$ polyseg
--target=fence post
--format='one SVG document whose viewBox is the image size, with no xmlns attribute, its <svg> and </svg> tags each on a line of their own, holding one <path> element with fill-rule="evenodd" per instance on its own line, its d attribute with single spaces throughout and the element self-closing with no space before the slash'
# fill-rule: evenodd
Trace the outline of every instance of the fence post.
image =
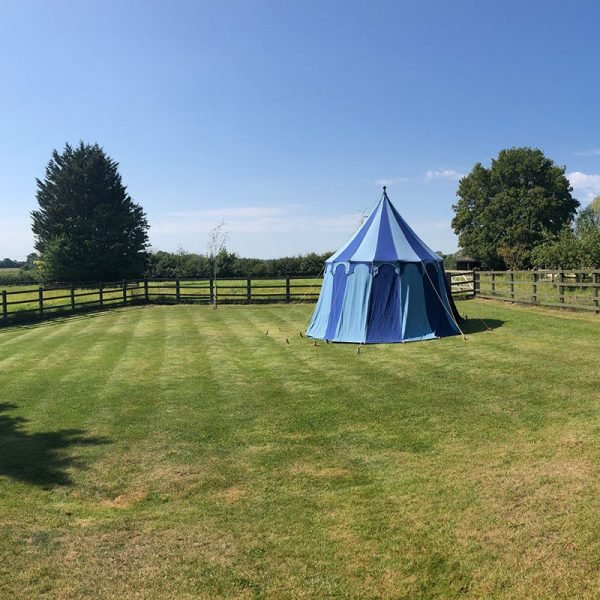
<svg viewBox="0 0 600 600">
<path fill-rule="evenodd" d="M 214 296 L 215 298 L 214 291 L 214 282 L 213 278 L 210 278 L 209 282 L 210 288 L 210 304 L 214 304 Z"/>
<path fill-rule="evenodd" d="M 127 302 L 127 281 L 124 279 L 122 282 L 122 288 L 123 300 L 123 304 L 126 304 Z"/>
<path fill-rule="evenodd" d="M 476 296 L 481 293 L 480 286 L 480 274 L 477 270 L 473 270 L 473 286 L 474 296 Z"/>
<path fill-rule="evenodd" d="M 564 279 L 564 275 L 563 271 L 559 271 L 558 276 L 559 284 L 558 288 L 559 292 L 559 303 L 562 304 L 564 303 L 564 288 L 563 283 Z"/>
<path fill-rule="evenodd" d="M 593 295 L 594 297 L 593 301 L 595 308 L 595 312 L 600 315 L 600 309 L 598 297 L 599 295 L 599 291 L 598 286 L 600 283 L 600 272 L 596 272 L 595 274 L 594 272 L 594 281 L 596 285 L 596 287 L 594 287 L 594 291 Z"/>
<path fill-rule="evenodd" d="M 495 278 L 496 274 L 493 272 L 491 275 L 491 295 L 495 295 L 496 286 L 495 285 Z"/>
<path fill-rule="evenodd" d="M 177 304 L 180 303 L 180 279 L 178 276 L 176 279 L 176 302 Z"/>
<path fill-rule="evenodd" d="M 532 272 L 532 303 L 535 304 L 537 303 L 537 282 L 538 276 L 536 272 Z"/>
<path fill-rule="evenodd" d="M 144 297 L 146 302 L 149 302 L 149 296 L 148 283 L 148 279 L 146 276 L 144 279 Z"/>
<path fill-rule="evenodd" d="M 250 304 L 251 302 L 251 278 L 247 278 L 246 285 L 246 297 L 247 295 L 246 301 L 247 299 L 247 304 Z"/>
<path fill-rule="evenodd" d="M 70 290 L 71 303 L 71 307 L 74 312 L 75 309 L 75 288 L 73 283 L 71 283 Z"/>
<path fill-rule="evenodd" d="M 8 311 L 7 298 L 7 294 L 6 290 L 2 290 L 2 314 L 3 322 L 6 323 L 8 319 Z"/>
<path fill-rule="evenodd" d="M 101 308 L 103 305 L 103 283 L 101 282 L 98 283 L 99 293 L 99 304 Z"/>
<path fill-rule="evenodd" d="M 44 288 L 43 287 L 39 287 L 39 292 L 38 290 L 39 298 L 39 308 L 40 316 L 43 316 L 44 309 L 43 298 L 43 292 Z"/>
<path fill-rule="evenodd" d="M 288 275 L 286 278 L 286 302 L 289 303 L 291 302 L 291 295 L 290 282 L 290 278 Z"/>
<path fill-rule="evenodd" d="M 515 301 L 514 300 L 514 271 L 511 270 L 510 273 L 510 290 L 511 300 Z"/>
</svg>

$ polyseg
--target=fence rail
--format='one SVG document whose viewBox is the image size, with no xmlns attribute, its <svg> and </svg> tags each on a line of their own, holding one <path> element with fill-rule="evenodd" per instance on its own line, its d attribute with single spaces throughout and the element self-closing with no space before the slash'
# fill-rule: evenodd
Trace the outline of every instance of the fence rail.
<svg viewBox="0 0 600 600">
<path fill-rule="evenodd" d="M 599 294 L 600 286 L 600 270 L 538 270 L 534 271 L 473 271 L 474 287 L 474 294 L 479 297 L 543 306 L 592 311 L 600 314 Z"/>
<path fill-rule="evenodd" d="M 246 304 L 315 302 L 319 296 L 322 279 L 296 276 L 276 279 L 245 278 L 213 279 L 142 279 L 130 281 L 71 284 L 52 283 L 45 286 L 28 285 L 8 287 L 1 291 L 0 325 L 19 320 L 48 317 L 82 310 L 140 303 L 186 303 L 219 304 L 242 303 Z M 460 299 L 479 297 L 555 307 L 594 311 L 599 313 L 600 271 L 448 271 L 448 282 L 453 297 Z"/>
<path fill-rule="evenodd" d="M 53 316 L 81 310 L 139 303 L 193 303 L 216 304 L 244 303 L 248 304 L 281 302 L 286 303 L 315 302 L 319 295 L 322 279 L 296 276 L 277 279 L 243 278 L 213 279 L 143 279 L 130 281 L 69 284 L 52 283 L 45 286 L 29 285 L 11 286 L 1 291 L 0 325 L 15 321 Z"/>
</svg>

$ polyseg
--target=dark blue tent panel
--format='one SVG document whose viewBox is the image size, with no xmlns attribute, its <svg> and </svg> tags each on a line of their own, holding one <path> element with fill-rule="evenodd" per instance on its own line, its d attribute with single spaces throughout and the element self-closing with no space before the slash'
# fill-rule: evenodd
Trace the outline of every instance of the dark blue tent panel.
<svg viewBox="0 0 600 600">
<path fill-rule="evenodd" d="M 326 261 L 324 280 L 319 299 L 307 331 L 310 337 L 342 342 L 375 343 L 388 343 L 428 339 L 456 334 L 460 331 L 453 315 L 454 305 L 446 287 L 442 259 L 424 244 L 393 207 L 384 189 L 383 197 L 369 218 L 344 246 Z"/>
<path fill-rule="evenodd" d="M 367 322 L 367 343 L 383 343 L 396 341 L 402 337 L 402 306 L 400 294 L 400 279 L 397 275 L 395 268 L 389 264 L 385 264 L 378 268 L 377 273 L 373 276 Z"/>
</svg>

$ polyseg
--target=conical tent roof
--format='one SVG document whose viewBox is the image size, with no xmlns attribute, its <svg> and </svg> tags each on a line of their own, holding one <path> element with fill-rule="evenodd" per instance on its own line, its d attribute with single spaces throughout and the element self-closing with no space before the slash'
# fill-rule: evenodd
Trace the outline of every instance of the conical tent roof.
<svg viewBox="0 0 600 600">
<path fill-rule="evenodd" d="M 383 197 L 364 223 L 342 248 L 332 255 L 326 262 L 330 263 L 345 262 L 392 262 L 399 261 L 408 262 L 439 261 L 443 260 L 422 241 L 404 220 L 389 199 L 384 186 Z"/>
<path fill-rule="evenodd" d="M 323 282 L 318 302 L 307 330 L 310 337 L 339 342 L 370 343 L 400 342 L 430 339 L 459 333 L 458 316 L 445 279 L 442 259 L 419 238 L 403 219 L 390 201 L 384 188 L 381 200 L 365 222 L 346 244 L 326 261 Z"/>
</svg>

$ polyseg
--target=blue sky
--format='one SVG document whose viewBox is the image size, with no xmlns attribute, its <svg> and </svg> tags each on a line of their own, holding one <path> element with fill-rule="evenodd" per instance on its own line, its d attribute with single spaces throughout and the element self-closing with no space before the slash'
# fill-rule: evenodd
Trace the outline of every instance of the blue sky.
<svg viewBox="0 0 600 600">
<path fill-rule="evenodd" d="M 450 225 L 458 178 L 479 161 L 487 164 L 503 148 L 524 145 L 538 147 L 559 164 L 566 166 L 578 199 L 585 205 L 600 189 L 600 55 L 598 37 L 600 6 L 597 2 L 426 2 L 251 1 L 60 1 L 0 1 L 0 257 L 24 258 L 33 246 L 29 214 L 35 207 L 35 177 L 42 177 L 52 149 L 80 141 L 97 142 L 119 163 L 125 185 L 149 215 L 151 245 L 157 249 L 206 252 L 207 232 L 223 218 L 230 235 L 228 247 L 244 256 L 270 257 L 314 251 L 336 250 L 354 230 L 362 212 L 376 205 L 384 182 L 396 207 L 430 247 L 448 252 L 457 247 Z"/>
</svg>

